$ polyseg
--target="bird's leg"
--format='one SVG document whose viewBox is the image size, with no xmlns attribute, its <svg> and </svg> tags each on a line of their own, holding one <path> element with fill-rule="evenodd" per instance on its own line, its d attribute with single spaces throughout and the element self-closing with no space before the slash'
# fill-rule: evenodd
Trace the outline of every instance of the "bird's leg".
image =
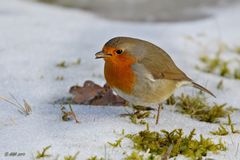
<svg viewBox="0 0 240 160">
<path fill-rule="evenodd" d="M 156 123 L 155 124 L 157 125 L 159 121 L 160 113 L 161 110 L 163 106 L 161 105 L 163 104 L 159 104 L 158 107 L 156 119 Z"/>
<path fill-rule="evenodd" d="M 131 113 L 127 111 L 129 113 L 125 113 L 119 115 L 122 117 L 125 117 L 130 116 L 136 114 L 138 114 L 139 111 L 135 111 L 134 105 L 133 105 L 130 103 L 128 103 L 128 107 L 133 108 L 133 113 Z"/>
</svg>

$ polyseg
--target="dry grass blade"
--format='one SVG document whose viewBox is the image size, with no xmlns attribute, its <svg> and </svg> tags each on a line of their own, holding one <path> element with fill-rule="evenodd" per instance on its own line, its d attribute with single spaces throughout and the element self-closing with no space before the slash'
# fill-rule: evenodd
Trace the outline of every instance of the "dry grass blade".
<svg viewBox="0 0 240 160">
<path fill-rule="evenodd" d="M 10 104 L 12 104 L 12 106 L 14 106 L 21 114 L 28 115 L 32 112 L 31 106 L 28 104 L 26 100 L 23 100 L 23 105 L 19 103 L 17 99 L 11 94 L 10 95 L 13 100 L 11 100 L 7 98 L 0 96 L 0 99 Z"/>
<path fill-rule="evenodd" d="M 28 114 L 29 115 L 32 111 L 31 107 L 28 102 L 24 99 L 23 101 L 24 103 L 24 112 Z"/>
<path fill-rule="evenodd" d="M 73 110 L 71 105 L 69 103 L 69 107 L 71 111 L 72 115 L 76 122 L 76 123 L 80 123 L 80 122 L 77 117 L 74 111 Z"/>
<path fill-rule="evenodd" d="M 65 111 L 66 108 L 62 105 L 61 106 L 61 110 L 63 115 L 62 116 L 62 120 L 65 121 L 69 121 L 71 116 L 76 122 L 76 123 L 80 123 L 80 122 L 77 117 L 71 106 L 71 104 L 69 104 L 70 111 Z"/>
<path fill-rule="evenodd" d="M 29 115 L 32 111 L 31 107 L 24 98 L 23 101 L 23 105 L 20 104 L 14 95 L 10 93 L 10 95 L 15 102 L 17 104 L 22 107 L 23 112 L 27 115 Z"/>
</svg>

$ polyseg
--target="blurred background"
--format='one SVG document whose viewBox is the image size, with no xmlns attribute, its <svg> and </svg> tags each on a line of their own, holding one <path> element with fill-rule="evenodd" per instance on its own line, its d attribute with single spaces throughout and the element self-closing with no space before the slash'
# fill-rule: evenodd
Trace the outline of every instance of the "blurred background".
<svg viewBox="0 0 240 160">
<path fill-rule="evenodd" d="M 214 14 L 214 9 L 221 7 L 228 7 L 234 4 L 240 0 L 35 0 L 37 1 L 54 4 L 61 5 L 61 6 L 79 8 L 89 11 L 106 18 L 118 20 L 137 21 L 148 21 L 152 22 L 161 21 L 185 21 L 194 20 L 198 19 L 205 18 Z"/>
</svg>

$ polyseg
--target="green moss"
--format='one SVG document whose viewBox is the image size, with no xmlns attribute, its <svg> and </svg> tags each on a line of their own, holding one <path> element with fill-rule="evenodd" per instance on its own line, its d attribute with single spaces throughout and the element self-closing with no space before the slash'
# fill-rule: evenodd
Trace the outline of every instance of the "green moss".
<svg viewBox="0 0 240 160">
<path fill-rule="evenodd" d="M 229 77 L 231 73 L 230 74 L 230 70 L 228 66 L 229 63 L 225 61 L 221 63 L 223 64 L 220 65 L 220 76 L 225 77 Z"/>
<path fill-rule="evenodd" d="M 220 80 L 217 85 L 217 89 L 219 90 L 223 90 L 224 89 L 223 80 Z"/>
<path fill-rule="evenodd" d="M 130 139 L 133 143 L 134 149 L 141 151 L 148 152 L 155 155 L 163 155 L 168 151 L 170 146 L 172 145 L 172 148 L 170 153 L 169 154 L 170 157 L 174 157 L 179 155 L 183 155 L 192 159 L 200 159 L 205 156 L 206 156 L 209 151 L 215 153 L 219 151 L 227 150 L 222 142 L 220 142 L 216 144 L 209 138 L 204 138 L 201 134 L 200 136 L 200 140 L 198 140 L 194 138 L 195 134 L 195 129 L 190 132 L 190 134 L 185 136 L 182 130 L 183 129 L 176 129 L 170 132 L 169 132 L 165 130 L 161 130 L 160 132 L 145 130 L 140 132 L 136 134 L 129 134 L 125 136 Z"/>
<path fill-rule="evenodd" d="M 199 59 L 202 63 L 201 68 L 200 66 L 196 66 L 196 69 L 209 73 L 217 74 L 218 75 L 222 77 L 225 77 L 235 79 L 240 79 L 240 71 L 239 67 L 237 67 L 231 70 L 229 66 L 230 62 L 230 61 L 225 60 L 221 58 L 223 51 L 222 49 L 218 49 L 220 50 L 216 52 L 212 58 L 208 57 L 208 55 L 204 55 L 199 57 Z M 238 62 L 237 63 L 238 65 Z"/>
<path fill-rule="evenodd" d="M 98 158 L 97 156 L 93 156 L 87 159 L 88 160 L 105 160 L 105 159 L 101 157 L 102 158 Z"/>
<path fill-rule="evenodd" d="M 132 114 L 130 114 L 126 115 L 130 117 L 129 118 L 133 124 L 138 124 L 145 125 L 147 123 L 144 119 L 150 116 L 150 112 L 148 111 L 138 111 L 136 112 Z"/>
<path fill-rule="evenodd" d="M 110 145 L 115 148 L 117 147 L 121 147 L 121 143 L 123 139 L 123 138 L 124 137 L 120 138 L 113 143 L 109 142 L 107 143 Z"/>
<path fill-rule="evenodd" d="M 209 58 L 204 61 L 201 62 L 204 62 L 206 65 L 204 69 L 203 68 L 204 71 L 212 73 L 213 72 L 220 66 L 221 66 L 221 61 L 219 57 L 218 56 L 216 57 L 211 59 Z"/>
<path fill-rule="evenodd" d="M 79 151 L 73 155 L 64 156 L 64 160 L 77 160 L 77 156 L 78 156 L 80 152 Z"/>
<path fill-rule="evenodd" d="M 229 134 L 229 132 L 227 130 L 224 126 L 220 124 L 220 125 L 217 131 L 211 131 L 210 133 L 214 135 L 224 136 Z"/>
<path fill-rule="evenodd" d="M 215 103 L 211 105 L 207 103 L 206 98 L 204 95 L 200 94 L 195 95 L 197 96 L 191 96 L 183 94 L 182 95 L 177 97 L 177 104 L 176 102 L 177 111 L 181 112 L 182 113 L 190 115 L 193 118 L 198 119 L 198 120 L 212 123 L 217 122 L 219 118 L 224 117 L 228 115 L 230 111 L 226 106 L 226 104 L 220 104 L 220 105 Z"/>
<path fill-rule="evenodd" d="M 240 134 L 240 130 L 236 130 L 234 124 L 232 122 L 230 115 L 228 115 L 228 124 L 230 127 L 232 133 L 235 134 L 235 133 Z"/>
<path fill-rule="evenodd" d="M 76 65 L 80 65 L 81 61 L 81 60 L 79 57 L 76 61 L 70 62 L 62 61 L 56 64 L 56 67 L 63 68 L 65 68 Z"/>
<path fill-rule="evenodd" d="M 51 148 L 50 144 L 49 146 L 43 148 L 42 151 L 37 151 L 36 159 L 51 159 L 49 158 L 53 156 L 49 154 L 47 154 L 47 151 Z M 77 160 L 79 159 L 78 157 L 80 156 L 77 156 L 81 153 L 79 151 L 77 152 L 73 155 L 67 155 L 62 158 L 64 160 Z M 92 156 L 86 160 L 105 160 L 105 159 L 101 157 L 102 158 L 100 158 L 96 156 Z M 58 155 L 54 158 L 50 158 L 53 159 L 59 160 L 57 159 L 59 159 L 59 155 Z"/>
<path fill-rule="evenodd" d="M 132 154 L 123 159 L 126 160 L 144 160 L 142 155 L 138 155 L 140 154 L 138 153 L 134 151 L 131 153 Z"/>
<path fill-rule="evenodd" d="M 51 145 L 48 146 L 43 148 L 42 151 L 37 151 L 36 159 L 46 158 L 52 156 L 49 154 L 47 154 L 47 152 L 51 147 Z"/>
<path fill-rule="evenodd" d="M 67 65 L 65 61 L 63 61 L 59 62 L 57 65 L 56 63 L 56 67 L 63 68 L 67 68 Z"/>
<path fill-rule="evenodd" d="M 229 131 L 225 128 L 227 127 L 224 127 L 221 123 L 217 131 L 215 131 L 209 132 L 214 135 L 224 136 L 229 134 Z M 240 130 L 235 129 L 235 126 L 232 122 L 230 115 L 228 113 L 228 121 L 227 125 L 231 127 L 230 128 L 231 133 L 236 134 L 240 134 Z"/>
<path fill-rule="evenodd" d="M 240 69 L 234 69 L 234 73 L 232 74 L 234 74 L 234 78 L 240 80 Z"/>
</svg>

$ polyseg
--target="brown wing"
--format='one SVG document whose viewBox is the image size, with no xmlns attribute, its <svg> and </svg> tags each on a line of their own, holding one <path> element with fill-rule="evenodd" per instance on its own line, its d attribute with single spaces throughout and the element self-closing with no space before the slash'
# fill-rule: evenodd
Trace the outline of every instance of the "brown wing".
<svg viewBox="0 0 240 160">
<path fill-rule="evenodd" d="M 144 55 L 140 60 L 139 58 L 139 63 L 143 64 L 146 69 L 150 72 L 155 79 L 165 79 L 183 81 L 181 80 L 192 81 L 190 78 L 177 67 L 171 58 L 165 51 L 158 47 L 157 46 L 155 47 L 151 46 L 153 47 L 148 47 L 148 49 Z"/>
</svg>

